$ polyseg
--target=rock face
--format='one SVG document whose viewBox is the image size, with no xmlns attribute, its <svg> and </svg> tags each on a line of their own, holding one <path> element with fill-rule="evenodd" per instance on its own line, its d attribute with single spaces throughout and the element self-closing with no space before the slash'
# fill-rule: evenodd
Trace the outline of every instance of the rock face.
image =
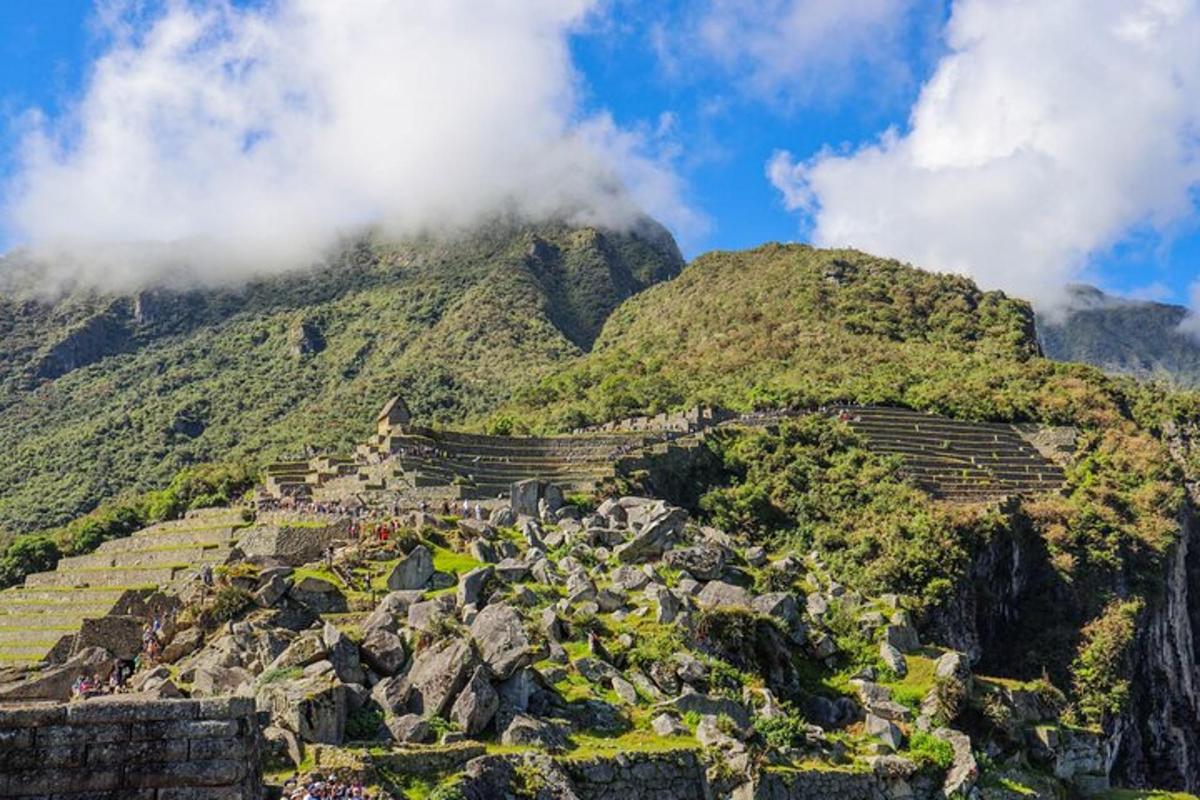
<svg viewBox="0 0 1200 800">
<path fill-rule="evenodd" d="M 478 662 L 470 643 L 462 639 L 452 639 L 438 643 L 416 655 L 408 673 L 404 676 L 399 693 L 402 700 L 412 711 L 426 718 L 444 715 L 471 675 Z"/>
<path fill-rule="evenodd" d="M 387 587 L 392 591 L 416 590 L 424 588 L 434 573 L 433 557 L 428 548 L 423 545 L 417 545 L 404 559 L 399 562 L 387 579 Z"/>
<path fill-rule="evenodd" d="M 517 669 L 533 662 L 534 655 L 521 615 L 512 607 L 505 605 L 486 606 L 477 616 L 470 626 L 471 635 L 479 649 L 480 656 L 496 678 L 501 680 L 508 679 Z"/>
<path fill-rule="evenodd" d="M 1165 589 L 1140 632 L 1133 651 L 1137 654 L 1129 711 L 1112 725 L 1113 778 L 1126 785 L 1167 787 L 1194 793 L 1200 792 L 1200 648 L 1200 525 L 1193 500 L 1185 509 L 1181 522 L 1181 533 L 1169 560 Z"/>
</svg>

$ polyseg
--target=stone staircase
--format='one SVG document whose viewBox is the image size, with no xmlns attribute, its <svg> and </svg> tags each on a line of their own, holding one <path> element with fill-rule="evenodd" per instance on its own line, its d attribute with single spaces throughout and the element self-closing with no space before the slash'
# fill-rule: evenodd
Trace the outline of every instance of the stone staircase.
<svg viewBox="0 0 1200 800">
<path fill-rule="evenodd" d="M 870 449 L 881 454 L 899 456 L 903 463 L 903 471 L 934 496 L 942 499 L 967 502 L 991 500 L 1006 496 L 1059 490 L 1065 480 L 1062 468 L 1049 460 L 1013 425 L 967 422 L 892 407 L 848 407 L 834 411 L 848 415 L 850 426 L 866 439 Z"/>
<path fill-rule="evenodd" d="M 148 592 L 155 589 L 167 589 L 195 575 L 206 564 L 216 566 L 226 561 L 244 524 L 238 511 L 220 509 L 192 512 L 183 519 L 157 524 L 126 537 L 102 543 L 92 554 L 61 559 L 54 571 L 28 575 L 24 586 L 0 591 L 0 664 L 38 663 L 58 647 L 64 638 L 73 637 L 84 620 L 110 615 L 130 592 Z"/>
</svg>

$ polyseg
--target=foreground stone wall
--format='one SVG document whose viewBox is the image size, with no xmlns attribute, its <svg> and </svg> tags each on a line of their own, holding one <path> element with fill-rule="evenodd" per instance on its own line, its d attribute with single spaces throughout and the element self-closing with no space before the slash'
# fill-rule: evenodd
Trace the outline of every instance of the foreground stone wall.
<svg viewBox="0 0 1200 800">
<path fill-rule="evenodd" d="M 621 754 L 611 758 L 564 759 L 561 763 L 581 800 L 643 800 L 669 798 L 689 799 L 705 797 L 708 792 L 704 766 L 697 752 L 688 750 L 660 753 L 637 753 Z"/>
<path fill-rule="evenodd" d="M 120 696 L 71 703 L 0 705 L 0 797 L 50 800 L 257 800 L 261 797 L 258 732 L 252 698 L 216 698 L 197 700 L 148 700 Z"/>
</svg>

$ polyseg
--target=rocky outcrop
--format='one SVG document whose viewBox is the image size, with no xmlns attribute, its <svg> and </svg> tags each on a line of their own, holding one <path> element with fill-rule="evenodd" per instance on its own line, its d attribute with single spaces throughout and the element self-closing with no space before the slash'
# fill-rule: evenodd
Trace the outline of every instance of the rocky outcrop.
<svg viewBox="0 0 1200 800">
<path fill-rule="evenodd" d="M 1200 791 L 1200 653 L 1196 648 L 1200 635 L 1200 526 L 1193 503 L 1188 503 L 1181 518 L 1181 534 L 1168 560 L 1163 594 L 1154 601 L 1134 645 L 1135 663 L 1129 711 L 1110 726 L 1109 761 L 1115 779 L 1124 785 L 1166 787 L 1193 792 Z"/>
</svg>

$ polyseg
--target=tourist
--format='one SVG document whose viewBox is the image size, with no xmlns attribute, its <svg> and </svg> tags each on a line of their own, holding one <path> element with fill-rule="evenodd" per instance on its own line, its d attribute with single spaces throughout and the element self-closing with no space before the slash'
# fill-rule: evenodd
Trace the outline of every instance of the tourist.
<svg viewBox="0 0 1200 800">
<path fill-rule="evenodd" d="M 483 513 L 481 504 L 477 502 L 474 507 L 475 515 L 475 519 L 481 521 L 483 518 Z"/>
</svg>

